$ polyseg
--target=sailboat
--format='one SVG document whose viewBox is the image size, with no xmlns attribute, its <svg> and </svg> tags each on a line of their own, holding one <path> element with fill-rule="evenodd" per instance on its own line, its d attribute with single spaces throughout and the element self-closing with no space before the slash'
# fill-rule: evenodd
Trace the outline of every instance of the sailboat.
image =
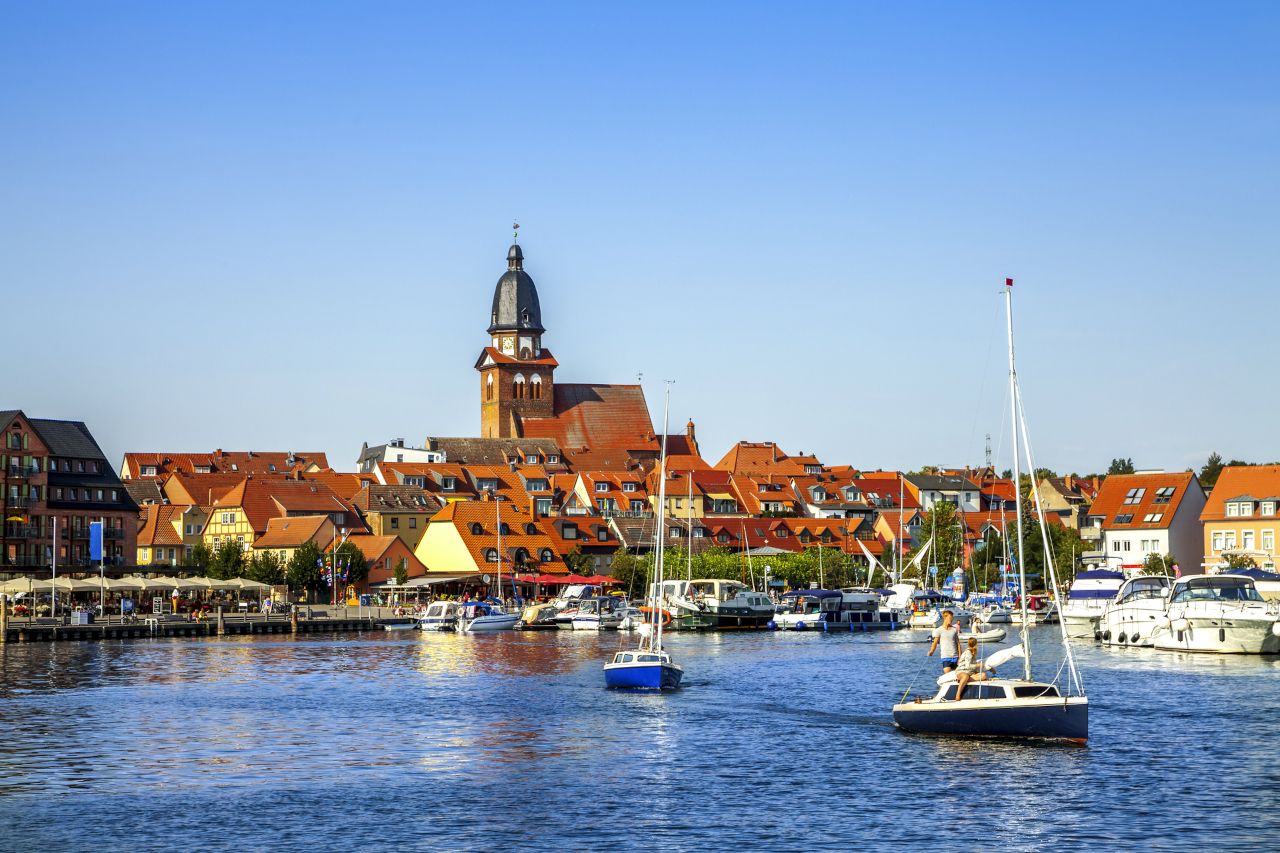
<svg viewBox="0 0 1280 853">
<path fill-rule="evenodd" d="M 1056 683 L 1034 681 L 1026 594 L 1021 597 L 1021 644 L 997 651 L 983 663 L 991 670 L 1015 658 L 1023 659 L 1023 678 L 988 677 L 969 682 L 962 696 L 957 696 L 956 672 L 947 673 L 937 679 L 939 690 L 930 700 L 917 697 L 914 702 L 903 701 L 892 708 L 896 725 L 905 730 L 928 735 L 983 737 L 1012 737 L 1060 740 L 1084 744 L 1088 737 L 1088 700 L 1081 685 L 1065 623 L 1060 622 L 1064 652 L 1065 694 Z M 1027 455 L 1028 469 L 1034 471 L 1015 370 L 1011 297 L 1012 280 L 1007 280 L 1005 292 L 1008 332 L 1010 391 L 1014 444 L 1013 482 L 1019 483 L 1019 428 Z M 1033 499 L 1038 512 L 1050 590 L 1056 602 L 1058 587 L 1042 504 L 1035 481 L 1032 476 Z M 1016 525 L 1020 590 L 1027 590 L 1021 524 Z M 1015 490 L 1018 520 L 1022 518 L 1021 488 Z"/>
<path fill-rule="evenodd" d="M 456 630 L 465 633 L 512 630 L 520 618 L 518 608 L 516 613 L 508 613 L 500 603 L 491 599 L 490 601 L 472 602 L 460 605 L 455 624 Z M 502 539 L 501 500 L 494 494 L 497 523 L 497 546 L 499 564 L 498 575 L 498 598 L 502 596 Z M 512 578 L 513 594 L 515 594 L 514 577 Z"/>
<path fill-rule="evenodd" d="M 641 640 L 637 650 L 618 652 L 603 668 L 607 688 L 678 689 L 684 670 L 672 661 L 670 654 L 662 648 L 662 631 L 665 612 L 658 604 L 657 592 L 663 589 L 664 565 L 662 531 L 664 526 L 662 521 L 666 495 L 666 474 L 665 470 L 669 401 L 669 385 L 664 404 L 663 437 L 659 473 L 660 491 L 657 505 L 660 509 L 655 520 L 655 589 L 654 606 L 647 609 L 646 620 L 640 627 Z"/>
</svg>

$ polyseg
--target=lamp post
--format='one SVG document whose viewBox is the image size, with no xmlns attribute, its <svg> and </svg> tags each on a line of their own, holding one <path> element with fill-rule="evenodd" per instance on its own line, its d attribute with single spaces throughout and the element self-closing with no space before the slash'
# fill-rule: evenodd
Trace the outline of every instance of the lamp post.
<svg viewBox="0 0 1280 853">
<path fill-rule="evenodd" d="M 349 531 L 345 527 L 338 530 L 342 535 L 342 539 L 332 546 L 331 561 L 331 604 L 336 607 L 337 602 L 336 591 L 338 580 L 338 572 L 337 551 L 345 542 L 349 535 Z M 333 540 L 337 540 L 336 532 Z"/>
</svg>

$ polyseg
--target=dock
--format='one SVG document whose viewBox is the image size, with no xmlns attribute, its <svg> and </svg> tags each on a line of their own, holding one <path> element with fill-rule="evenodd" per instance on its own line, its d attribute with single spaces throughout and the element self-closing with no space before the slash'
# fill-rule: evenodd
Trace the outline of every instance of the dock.
<svg viewBox="0 0 1280 853">
<path fill-rule="evenodd" d="M 176 617 L 141 617 L 123 623 L 118 616 L 108 621 L 91 624 L 70 624 L 67 618 L 19 619 L 9 618 L 0 620 L 0 643 L 19 643 L 71 641 L 98 641 L 132 638 L 211 637 L 231 635 L 325 633 L 381 630 L 386 622 L 403 620 L 377 618 L 373 615 L 354 616 L 322 610 L 318 613 L 304 608 L 289 615 L 225 614 L 199 621 Z"/>
</svg>

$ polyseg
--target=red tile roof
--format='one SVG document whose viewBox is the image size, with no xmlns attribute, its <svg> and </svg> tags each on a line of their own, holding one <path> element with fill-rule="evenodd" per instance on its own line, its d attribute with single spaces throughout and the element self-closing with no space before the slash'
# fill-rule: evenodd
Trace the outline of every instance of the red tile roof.
<svg viewBox="0 0 1280 853">
<path fill-rule="evenodd" d="M 1133 521 L 1119 525 L 1123 529 L 1164 529 L 1170 526 L 1181 502 L 1189 489 L 1200 489 L 1193 472 L 1153 474 L 1109 475 L 1102 485 L 1098 495 L 1089 511 L 1089 517 L 1099 516 L 1103 518 L 1102 526 L 1108 530 L 1115 526 L 1117 516 L 1131 515 Z M 1157 489 L 1171 487 L 1175 490 L 1167 503 L 1155 504 Z M 1137 503 L 1125 504 L 1129 491 L 1136 488 L 1146 489 Z M 1144 522 L 1145 517 L 1151 513 L 1161 514 L 1160 522 Z"/>
<path fill-rule="evenodd" d="M 654 445 L 654 431 L 641 385 L 560 384 L 554 386 L 554 416 L 550 418 L 519 418 L 521 437 L 539 437 L 554 440 L 567 452 L 571 449 L 644 449 Z"/>
<path fill-rule="evenodd" d="M 777 473 L 792 476 L 802 476 L 806 473 L 805 465 L 820 465 L 816 458 L 811 456 L 790 457 L 772 442 L 753 443 L 743 441 L 733 446 L 729 451 L 714 467 L 737 474 L 760 474 Z"/>
<path fill-rule="evenodd" d="M 177 472 L 194 475 L 196 467 L 209 467 L 210 473 L 259 474 L 286 474 L 296 471 L 302 471 L 313 465 L 320 469 L 329 468 L 325 453 L 251 452 L 229 452 L 218 450 L 212 453 L 125 453 L 123 468 L 127 468 L 130 479 L 143 479 L 141 472 L 144 467 L 153 466 L 157 469 L 154 477 L 162 479 L 169 474 Z"/>
<path fill-rule="evenodd" d="M 1258 501 L 1268 500 L 1280 501 L 1280 465 L 1261 465 L 1257 466 L 1238 466 L 1224 467 L 1199 517 L 1205 521 L 1215 521 L 1225 519 L 1225 503 L 1237 498 L 1250 497 Z M 1253 519 L 1266 518 L 1254 514 Z M 1242 520 L 1237 517 L 1231 517 L 1235 520 Z M 1254 513 L 1260 509 L 1255 506 Z"/>
<path fill-rule="evenodd" d="M 149 504 L 141 507 L 140 516 L 143 523 L 137 534 L 137 545 L 142 546 L 165 545 L 184 545 L 183 538 L 174 526 L 173 521 L 177 519 L 180 526 L 182 513 L 189 507 L 182 505 Z"/>
<path fill-rule="evenodd" d="M 346 512 L 345 527 L 362 529 L 363 525 L 355 508 L 323 483 L 290 480 L 270 481 L 247 479 L 214 503 L 215 507 L 241 507 L 255 534 L 260 535 L 266 532 L 270 519 L 287 515 L 290 510 L 312 514 L 341 512 Z"/>
<path fill-rule="evenodd" d="M 316 541 L 322 548 L 334 538 L 334 527 L 326 515 L 287 518 L 288 517 L 269 518 L 266 531 L 253 542 L 252 547 L 260 549 L 273 549 L 296 548 L 308 541 Z"/>
<path fill-rule="evenodd" d="M 557 555 L 551 563 L 540 562 L 540 552 L 546 547 L 557 553 L 554 545 L 540 523 L 527 511 L 521 511 L 506 501 L 454 501 L 430 520 L 429 525 L 445 523 L 453 525 L 473 560 L 478 571 L 490 571 L 496 569 L 498 565 L 485 560 L 485 551 L 497 547 L 498 541 L 496 526 L 498 522 L 498 509 L 494 503 L 501 504 L 501 520 L 509 527 L 509 534 L 502 537 L 502 566 L 504 573 L 510 566 L 508 559 L 515 549 L 524 548 L 543 571 L 554 573 L 567 573 L 567 568 Z M 479 525 L 478 532 L 473 532 L 473 525 Z M 528 524 L 533 524 L 532 533 L 527 528 Z"/>
</svg>

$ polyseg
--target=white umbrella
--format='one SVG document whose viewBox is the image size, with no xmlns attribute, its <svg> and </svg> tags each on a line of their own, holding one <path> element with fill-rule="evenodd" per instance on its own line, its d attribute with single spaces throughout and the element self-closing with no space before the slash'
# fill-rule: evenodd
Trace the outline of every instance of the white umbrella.
<svg viewBox="0 0 1280 853">
<path fill-rule="evenodd" d="M 166 589 L 191 590 L 205 588 L 199 581 L 204 579 L 182 579 L 170 577 L 160 577 L 151 579 L 153 583 L 162 584 Z"/>
<path fill-rule="evenodd" d="M 272 589 L 271 585 L 244 578 L 236 578 L 229 581 L 236 588 L 243 590 L 257 590 L 259 591 Z"/>
<path fill-rule="evenodd" d="M 187 579 L 183 582 L 195 584 L 197 588 L 209 590 L 227 590 L 239 588 L 234 582 L 229 580 L 223 580 L 200 577 Z"/>
</svg>

